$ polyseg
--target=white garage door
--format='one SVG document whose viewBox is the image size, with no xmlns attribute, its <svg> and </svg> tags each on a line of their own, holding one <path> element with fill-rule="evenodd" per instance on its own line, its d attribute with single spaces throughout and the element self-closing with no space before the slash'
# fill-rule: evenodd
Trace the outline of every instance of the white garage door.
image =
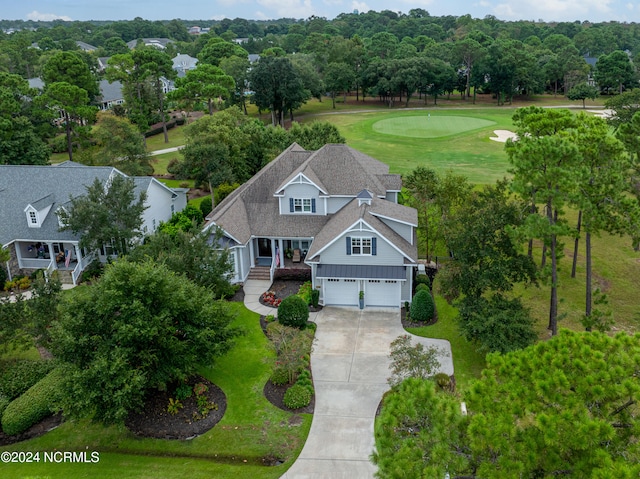
<svg viewBox="0 0 640 479">
<path fill-rule="evenodd" d="M 338 305 L 357 306 L 358 304 L 359 292 L 358 281 L 354 280 L 330 278 L 332 279 L 324 279 L 324 305 Z"/>
<path fill-rule="evenodd" d="M 401 291 L 401 281 L 381 280 L 367 280 L 365 283 L 365 306 L 400 307 Z"/>
</svg>

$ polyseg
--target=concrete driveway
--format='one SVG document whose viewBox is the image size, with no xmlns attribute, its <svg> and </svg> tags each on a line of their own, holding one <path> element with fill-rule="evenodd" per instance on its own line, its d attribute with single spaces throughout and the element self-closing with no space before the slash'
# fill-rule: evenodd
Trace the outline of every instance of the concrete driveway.
<svg viewBox="0 0 640 479">
<path fill-rule="evenodd" d="M 316 318 L 317 325 L 316 340 L 311 357 L 311 362 L 316 396 L 314 417 L 308 438 L 298 459 L 281 478 L 285 479 L 338 478 L 351 479 L 372 479 L 377 469 L 368 459 L 375 446 L 373 436 L 375 413 L 384 392 L 389 389 L 386 379 L 389 375 L 389 357 L 390 343 L 400 335 L 407 334 L 401 326 L 399 310 L 390 308 L 368 309 L 325 307 Z M 449 341 L 413 337 L 413 343 L 417 342 L 438 347 L 444 352 L 440 359 L 442 373 L 453 374 L 453 366 Z"/>
</svg>

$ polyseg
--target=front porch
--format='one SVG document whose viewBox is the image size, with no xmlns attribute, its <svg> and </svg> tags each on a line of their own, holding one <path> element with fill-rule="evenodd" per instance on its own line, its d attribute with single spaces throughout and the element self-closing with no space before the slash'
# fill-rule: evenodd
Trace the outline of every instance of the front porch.
<svg viewBox="0 0 640 479">
<path fill-rule="evenodd" d="M 75 242 L 48 242 L 23 240 L 14 242 L 8 267 L 9 278 L 19 275 L 29 275 L 35 270 L 44 270 L 47 274 L 51 274 L 55 271 L 60 271 L 60 282 L 76 285 L 82 272 L 96 257 L 95 253 L 84 254 Z"/>
<path fill-rule="evenodd" d="M 267 279 L 272 280 L 277 277 L 289 274 L 310 274 L 311 267 L 303 262 L 313 238 L 253 238 L 250 242 L 250 249 L 249 247 L 251 265 L 247 279 Z"/>
</svg>

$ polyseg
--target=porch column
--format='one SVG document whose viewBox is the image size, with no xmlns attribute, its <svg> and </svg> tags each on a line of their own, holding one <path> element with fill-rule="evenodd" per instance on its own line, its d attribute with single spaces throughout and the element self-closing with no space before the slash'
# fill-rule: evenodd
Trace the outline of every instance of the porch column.
<svg viewBox="0 0 640 479">
<path fill-rule="evenodd" d="M 252 238 L 251 237 L 249 250 L 250 254 L 250 270 L 255 264 L 254 243 L 254 238 Z"/>
<path fill-rule="evenodd" d="M 284 268 L 285 267 L 284 260 L 284 254 L 283 241 L 282 239 L 278 239 L 278 248 L 280 263 L 280 268 Z"/>
<path fill-rule="evenodd" d="M 53 265 L 53 269 L 55 270 L 59 269 L 57 267 L 57 261 L 55 260 L 55 256 L 53 248 L 53 243 L 47 243 L 47 245 L 49 252 L 49 259 L 52 261 Z"/>
<path fill-rule="evenodd" d="M 275 261 L 275 252 L 277 245 L 277 244 L 276 240 L 272 238 L 270 241 L 271 242 L 272 260 L 273 261 Z"/>
</svg>

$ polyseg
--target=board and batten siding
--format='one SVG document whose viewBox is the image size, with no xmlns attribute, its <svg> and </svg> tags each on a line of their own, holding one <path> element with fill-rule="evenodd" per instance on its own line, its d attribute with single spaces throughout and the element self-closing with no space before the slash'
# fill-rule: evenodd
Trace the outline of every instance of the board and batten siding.
<svg viewBox="0 0 640 479">
<path fill-rule="evenodd" d="M 314 214 L 323 215 L 325 214 L 324 203 L 324 199 L 319 199 L 319 191 L 315 186 L 308 184 L 292 184 L 287 186 L 284 192 L 284 197 L 279 198 L 280 214 Z M 306 198 L 315 199 L 316 207 L 316 213 L 290 213 L 290 203 L 291 199 L 297 199 L 295 198 L 301 199 Z"/>
<path fill-rule="evenodd" d="M 352 231 L 343 234 L 325 250 L 321 252 L 322 263 L 327 264 L 361 264 L 384 265 L 403 265 L 404 261 L 403 255 L 389 244 L 385 239 L 376 233 L 365 231 Z M 361 255 L 347 254 L 346 241 L 346 237 L 376 237 L 376 255 Z"/>
</svg>

